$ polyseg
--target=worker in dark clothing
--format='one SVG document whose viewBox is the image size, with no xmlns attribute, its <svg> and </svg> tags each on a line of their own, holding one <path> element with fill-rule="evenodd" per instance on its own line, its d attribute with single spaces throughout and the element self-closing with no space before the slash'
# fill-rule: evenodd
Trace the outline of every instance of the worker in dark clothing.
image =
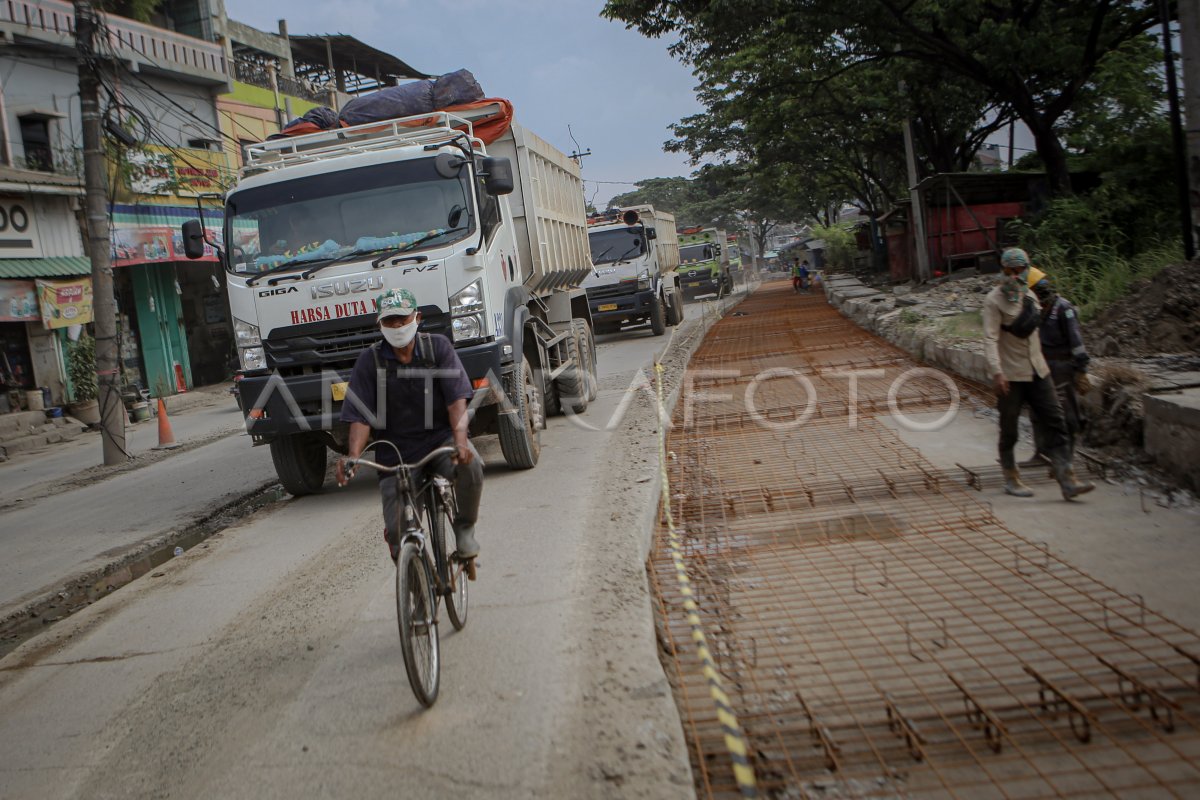
<svg viewBox="0 0 1200 800">
<path fill-rule="evenodd" d="M 1082 337 L 1077 311 L 1071 303 L 1058 294 L 1049 278 L 1041 270 L 1031 268 L 1028 282 L 1038 298 L 1041 308 L 1041 319 L 1039 334 L 1042 352 L 1047 362 L 1067 427 L 1069 448 L 1072 454 L 1086 422 L 1078 397 L 1089 392 L 1091 387 L 1087 369 L 1090 359 Z M 1036 451 L 1033 457 L 1020 466 L 1033 466 L 1050 463 L 1041 429 L 1035 423 L 1034 432 Z"/>
<path fill-rule="evenodd" d="M 1060 485 L 1064 499 L 1071 499 L 1094 489 L 1090 483 L 1078 484 L 1070 473 L 1071 464 L 1065 420 L 1050 378 L 1050 370 L 1042 353 L 1039 338 L 1040 312 L 1037 298 L 1028 286 L 1029 258 L 1023 249 L 1011 248 L 1001 255 L 1002 276 L 998 285 L 985 297 L 982 310 L 984 352 L 993 378 L 1000 420 L 999 455 L 1005 478 L 1004 492 L 1017 497 L 1029 497 L 1034 494 L 1022 481 L 1013 455 L 1018 436 L 1018 422 L 1023 406 L 1028 405 L 1035 418 L 1035 427 L 1042 427 L 1055 477 Z"/>
</svg>

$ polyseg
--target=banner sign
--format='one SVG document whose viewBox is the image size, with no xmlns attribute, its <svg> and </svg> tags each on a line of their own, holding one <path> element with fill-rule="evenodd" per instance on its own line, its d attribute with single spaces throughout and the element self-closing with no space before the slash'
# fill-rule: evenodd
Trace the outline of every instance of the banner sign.
<svg viewBox="0 0 1200 800">
<path fill-rule="evenodd" d="M 0 280 L 0 321 L 7 322 L 18 322 L 33 321 L 38 319 L 37 296 L 34 281 Z"/>
<path fill-rule="evenodd" d="M 181 226 L 183 222 L 200 216 L 195 207 L 140 204 L 136 205 L 113 205 L 110 257 L 113 267 L 188 260 L 184 252 Z M 220 211 L 205 209 L 204 222 L 208 240 L 221 245 L 222 237 Z M 203 257 L 197 261 L 212 263 L 216 261 L 216 252 L 206 241 Z"/>
<path fill-rule="evenodd" d="M 91 278 L 80 278 L 66 281 L 37 281 L 37 291 L 40 299 L 42 324 L 49 329 L 63 328 L 71 325 L 84 324 L 93 321 Z"/>
</svg>

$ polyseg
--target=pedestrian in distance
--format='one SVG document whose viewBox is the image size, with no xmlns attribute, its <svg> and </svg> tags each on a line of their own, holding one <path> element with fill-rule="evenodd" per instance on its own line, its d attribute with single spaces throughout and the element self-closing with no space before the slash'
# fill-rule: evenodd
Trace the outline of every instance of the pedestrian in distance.
<svg viewBox="0 0 1200 800">
<path fill-rule="evenodd" d="M 379 296 L 377 318 L 383 340 L 362 351 L 353 370 L 339 419 L 350 424 L 348 458 L 359 458 L 373 436 L 394 444 L 406 463 L 414 463 L 441 446 L 454 446 L 456 454 L 440 456 L 425 467 L 454 482 L 457 505 L 454 528 L 458 556 L 464 559 L 476 556 L 480 550 L 474 536 L 484 477 L 479 457 L 468 437 L 467 401 L 474 395 L 471 383 L 451 342 L 441 334 L 417 333 L 421 317 L 415 296 L 408 289 L 393 289 Z M 385 538 L 394 562 L 399 555 L 397 487 L 391 476 L 378 475 L 385 525 Z M 397 454 L 390 446 L 379 446 L 374 460 L 385 466 L 397 465 Z M 338 460 L 336 470 L 337 483 L 343 487 L 350 476 L 343 458 Z M 378 390 L 381 386 L 386 393 L 381 406 Z"/>
<path fill-rule="evenodd" d="M 1094 489 L 1091 483 L 1077 483 L 1072 472 L 1066 424 L 1050 375 L 1050 369 L 1042 352 L 1038 332 L 1041 322 L 1041 306 L 1028 283 L 1030 260 L 1024 250 L 1013 248 L 1004 251 L 1001 257 L 1002 274 L 999 283 L 985 298 L 982 310 L 984 348 L 997 397 L 997 407 L 1000 419 L 999 454 L 1005 480 L 1005 492 L 1016 497 L 1029 497 L 1034 494 L 1021 480 L 1014 453 L 1021 411 L 1026 404 L 1030 407 L 1034 424 L 1041 427 L 1044 445 L 1064 499 L 1069 500 Z"/>
<path fill-rule="evenodd" d="M 800 282 L 801 290 L 807 293 L 809 290 L 809 277 L 810 275 L 809 264 L 806 259 L 800 266 Z"/>
<path fill-rule="evenodd" d="M 1064 417 L 1068 435 L 1068 446 L 1073 458 L 1074 451 L 1086 423 L 1086 419 L 1078 397 L 1086 394 L 1092 389 L 1087 371 L 1090 359 L 1082 335 L 1077 311 L 1074 306 L 1057 292 L 1050 278 L 1037 268 L 1032 266 L 1029 273 L 1029 285 L 1037 296 L 1041 307 L 1041 323 L 1038 332 L 1043 355 L 1047 362 Z M 1035 424 L 1034 429 L 1036 450 L 1034 456 L 1019 466 L 1034 466 L 1051 463 L 1041 435 L 1042 429 Z"/>
<path fill-rule="evenodd" d="M 792 282 L 794 291 L 798 293 L 801 291 L 800 285 L 801 281 L 801 267 L 798 259 L 794 259 L 792 262 Z"/>
</svg>

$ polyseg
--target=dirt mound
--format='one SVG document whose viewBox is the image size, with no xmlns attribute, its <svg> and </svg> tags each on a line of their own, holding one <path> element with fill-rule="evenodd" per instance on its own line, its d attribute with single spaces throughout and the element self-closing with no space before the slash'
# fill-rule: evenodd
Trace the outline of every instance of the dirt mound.
<svg viewBox="0 0 1200 800">
<path fill-rule="evenodd" d="M 1092 356 L 1139 357 L 1160 354 L 1188 353 L 1200 351 L 1200 261 L 1169 266 L 1151 279 L 1140 281 L 1131 286 L 1128 295 L 1105 310 L 1094 320 L 1082 327 Z"/>
</svg>

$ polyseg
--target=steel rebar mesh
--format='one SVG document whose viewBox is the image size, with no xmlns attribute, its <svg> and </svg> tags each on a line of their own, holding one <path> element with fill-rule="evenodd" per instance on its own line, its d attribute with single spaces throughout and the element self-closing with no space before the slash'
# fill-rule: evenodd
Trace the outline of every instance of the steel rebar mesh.
<svg viewBox="0 0 1200 800">
<path fill-rule="evenodd" d="M 1089 797 L 1099 795 L 1189 796 L 1200 790 L 1200 637 L 1056 557 L 1048 548 L 1007 529 L 965 480 L 985 467 L 952 474 L 936 469 L 877 419 L 892 407 L 909 412 L 946 410 L 952 393 L 945 380 L 920 371 L 903 353 L 857 328 L 817 297 L 795 296 L 788 287 L 766 287 L 717 324 L 692 360 L 668 438 L 669 498 L 710 647 L 746 737 L 759 787 L 769 796 Z M 649 563 L 667 666 L 684 721 L 699 792 L 712 798 L 737 795 L 719 723 L 691 646 L 671 559 L 659 545 Z M 856 403 L 850 403 L 850 370 L 879 370 L 858 378 Z M 959 384 L 958 393 L 980 403 L 973 386 Z"/>
</svg>

